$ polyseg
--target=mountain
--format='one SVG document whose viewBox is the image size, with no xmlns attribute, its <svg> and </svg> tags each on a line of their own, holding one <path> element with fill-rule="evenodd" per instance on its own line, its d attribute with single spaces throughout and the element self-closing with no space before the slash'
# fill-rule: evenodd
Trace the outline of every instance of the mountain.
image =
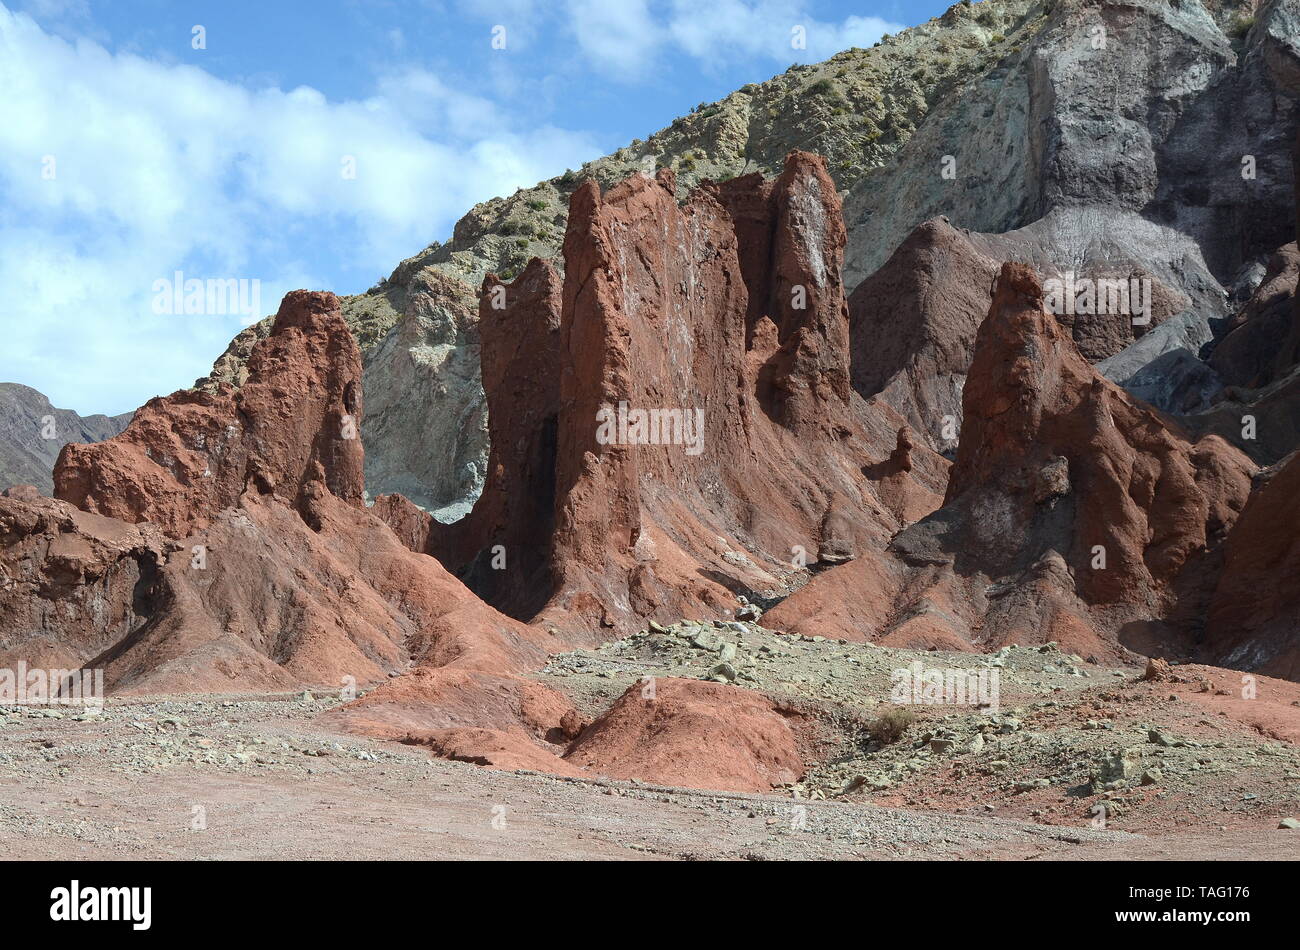
<svg viewBox="0 0 1300 950">
<path fill-rule="evenodd" d="M 68 442 L 91 443 L 110 438 L 124 429 L 132 417 L 132 412 L 110 417 L 99 414 L 83 417 L 70 410 L 54 408 L 46 397 L 32 388 L 16 383 L 0 383 L 0 490 L 23 484 L 35 485 L 46 496 L 53 493 L 52 469 L 62 447 Z"/>
<path fill-rule="evenodd" d="M 925 220 L 945 215 L 955 228 L 1012 236 L 1010 242 L 1054 270 L 1139 267 L 1184 302 L 1207 340 L 1211 323 L 1228 317 L 1224 289 L 1252 279 L 1252 266 L 1290 238 L 1289 144 L 1284 133 L 1300 89 L 1297 0 L 1275 0 L 1256 9 L 1249 3 L 988 0 L 954 5 L 943 15 L 863 49 L 850 49 L 818 65 L 800 66 L 699 107 L 666 128 L 576 170 L 471 208 L 444 243 L 432 243 L 364 294 L 343 298 L 342 307 L 364 353 L 367 392 L 422 393 L 421 401 L 382 396 L 369 417 L 367 475 L 371 492 L 400 491 L 444 521 L 454 521 L 470 508 L 486 478 L 488 443 L 476 324 L 478 286 L 489 271 L 511 280 L 533 256 L 550 260 L 558 271 L 569 197 L 588 178 L 606 188 L 638 171 L 674 170 L 679 201 L 702 181 L 755 173 L 779 175 L 786 153 L 799 148 L 820 153 L 846 207 L 845 284 L 850 293 Z M 238 382 L 241 360 L 266 325 L 242 332 L 205 381 Z M 1133 340 L 1106 330 L 1089 355 L 1102 360 Z M 1254 179 L 1241 178 L 1242 155 L 1253 156 Z M 1082 321 L 1078 333 L 1097 333 L 1095 322 Z"/>
</svg>

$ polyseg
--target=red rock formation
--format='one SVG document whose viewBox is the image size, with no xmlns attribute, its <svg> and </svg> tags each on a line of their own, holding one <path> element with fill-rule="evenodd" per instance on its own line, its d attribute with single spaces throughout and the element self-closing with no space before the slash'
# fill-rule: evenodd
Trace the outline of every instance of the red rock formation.
<svg viewBox="0 0 1300 950">
<path fill-rule="evenodd" d="M 1231 668 L 1255 671 L 1292 680 L 1300 680 L 1300 455 L 1294 455 L 1271 471 L 1252 495 L 1226 542 L 1223 568 L 1209 608 L 1205 644 L 1207 654 L 1215 662 Z"/>
<path fill-rule="evenodd" d="M 943 508 L 900 533 L 891 543 L 891 558 L 864 560 L 823 574 L 764 617 L 766 622 L 808 630 L 830 609 L 829 624 L 872 622 L 874 638 L 894 646 L 987 647 L 1052 639 L 1099 658 L 1123 659 L 1120 638 L 1137 648 L 1191 648 L 1194 639 L 1183 624 L 1180 639 L 1160 621 L 1193 613 L 1216 563 L 1216 552 L 1246 501 L 1254 465 L 1216 435 L 1191 443 L 1177 426 L 1095 373 L 1044 305 L 1041 284 L 1028 266 L 1003 265 L 989 316 L 980 327 L 963 397 L 965 421 Z M 845 635 L 833 625 L 825 635 Z"/>
<path fill-rule="evenodd" d="M 131 522 L 150 521 L 175 538 L 205 527 L 216 513 L 234 505 L 248 487 L 296 505 L 306 484 L 318 478 L 340 499 L 360 506 L 364 487 L 362 446 L 359 434 L 361 404 L 359 352 L 333 294 L 295 291 L 285 296 L 269 336 L 253 347 L 248 363 L 248 379 L 239 391 L 222 383 L 215 394 L 191 390 L 153 399 L 137 412 L 128 428 L 114 439 L 90 445 L 70 444 L 64 447 L 54 472 L 55 495 L 84 510 Z"/>
<path fill-rule="evenodd" d="M 1098 375 L 1068 342 L 1060 326 L 1042 308 L 1042 289 L 1031 270 L 1008 263 L 1002 270 L 989 319 L 981 326 L 964 395 L 966 419 L 945 502 L 985 511 L 996 519 L 970 518 L 963 557 L 977 558 L 990 574 L 1023 566 L 1026 544 L 1040 521 L 1049 521 L 1054 499 L 1069 497 L 1071 511 L 1063 533 L 1049 523 L 1029 554 L 1036 558 L 1050 546 L 1062 554 L 1075 572 L 1081 594 L 1092 604 L 1156 605 L 1190 558 L 1223 536 L 1244 504 L 1254 466 L 1240 453 L 1215 436 L 1191 446 L 1176 426 Z M 1098 545 L 1106 549 L 1107 568 L 1089 567 Z"/>
<path fill-rule="evenodd" d="M 384 500 L 384 510 L 415 549 L 433 551 L 493 603 L 523 618 L 534 616 L 576 638 L 634 629 L 651 617 L 718 616 L 735 604 L 733 592 L 776 588 L 795 560 L 843 560 L 859 550 L 882 547 L 895 530 L 934 507 L 947 465 L 923 446 L 895 457 L 904 420 L 885 405 L 868 411 L 849 388 L 846 309 L 840 272 L 844 237 L 837 193 L 819 158 L 794 152 L 780 177 L 770 183 L 755 175 L 701 188 L 679 207 L 670 172 L 630 178 L 602 196 L 594 182 L 577 189 L 571 203 L 562 295 L 548 266 L 536 262 L 504 292 L 505 309 L 489 310 L 498 288 L 485 286 L 482 359 L 493 423 L 493 462 L 483 497 L 466 523 L 445 529 L 422 520 L 400 502 Z M 507 567 L 493 574 L 490 552 L 500 543 Z M 551 497 L 550 513 L 532 500 Z"/>
<path fill-rule="evenodd" d="M 183 393 L 152 401 L 114 441 L 67 448 L 56 478 L 63 496 L 122 520 L 85 513 L 49 499 L 3 500 L 0 565 L 14 608 L 0 617 L 0 639 L 29 661 L 47 640 L 67 662 L 105 667 L 108 688 L 118 691 L 254 690 L 369 683 L 415 663 L 512 675 L 539 666 L 557 641 L 484 605 L 432 557 L 411 552 L 385 524 L 362 506 L 359 357 L 333 294 L 288 294 L 269 336 L 252 347 L 248 379 L 237 393 L 225 387 L 215 395 Z"/>
</svg>

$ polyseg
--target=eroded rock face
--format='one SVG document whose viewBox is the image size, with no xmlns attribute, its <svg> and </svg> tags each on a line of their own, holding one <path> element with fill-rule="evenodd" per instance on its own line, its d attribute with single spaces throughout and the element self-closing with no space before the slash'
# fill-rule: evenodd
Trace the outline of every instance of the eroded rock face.
<svg viewBox="0 0 1300 950">
<path fill-rule="evenodd" d="M 539 666 L 556 640 L 498 613 L 478 599 L 431 557 L 409 551 L 388 526 L 362 505 L 360 355 L 332 294 L 288 294 L 269 336 L 254 345 L 248 359 L 249 374 L 239 391 L 223 385 L 214 393 L 186 392 L 153 401 L 136 415 L 134 425 L 112 441 L 66 449 L 58 471 L 61 494 L 94 513 L 29 493 L 0 501 L 0 567 L 7 610 L 0 617 L 0 636 L 10 659 L 56 657 L 61 665 L 103 667 L 108 689 L 119 692 L 235 691 L 370 683 L 415 664 L 511 675 Z"/>
<path fill-rule="evenodd" d="M 555 485 L 558 420 L 560 408 L 560 319 L 562 282 L 549 263 L 534 259 L 517 279 L 507 286 L 490 274 L 484 281 L 479 320 L 482 337 L 482 374 L 487 390 L 491 443 L 486 488 L 467 517 L 448 526 L 421 519 L 400 496 L 383 496 L 375 506 L 416 550 L 427 551 L 451 566 L 483 597 L 514 616 L 530 618 L 542 608 L 552 588 L 550 542 L 555 520 Z"/>
<path fill-rule="evenodd" d="M 1224 567 L 1210 604 L 1206 632 L 1206 650 L 1229 668 L 1250 670 L 1293 680 L 1300 679 L 1300 540 L 1296 537 L 1300 519 L 1300 455 L 1295 455 L 1266 474 L 1262 486 L 1256 489 L 1229 536 L 1225 548 Z"/>
<path fill-rule="evenodd" d="M 473 289 L 462 282 L 427 268 L 415 279 L 404 300 L 404 314 L 380 341 L 363 353 L 363 385 L 366 396 L 366 423 L 363 434 L 366 451 L 366 483 L 387 492 L 399 492 L 444 521 L 454 521 L 464 515 L 482 490 L 485 474 L 487 411 L 480 375 L 478 316 L 473 306 Z"/>
<path fill-rule="evenodd" d="M 91 445 L 70 444 L 63 449 L 54 472 L 56 496 L 84 510 L 134 523 L 149 521 L 177 539 L 206 526 L 217 512 L 232 506 L 248 488 L 296 505 L 309 481 L 322 480 L 336 497 L 360 506 L 364 492 L 363 451 L 359 436 L 361 415 L 361 357 L 333 294 L 295 291 L 285 296 L 269 336 L 253 347 L 248 362 L 248 378 L 239 390 L 222 384 L 215 394 L 191 390 L 153 399 L 137 412 L 129 426 L 115 439 Z"/>
<path fill-rule="evenodd" d="M 968 237 L 941 217 L 918 226 L 884 265 L 859 285 L 850 298 L 852 374 L 854 388 L 864 399 L 878 396 L 898 411 L 932 448 L 947 453 L 956 449 L 956 434 L 961 422 L 961 393 L 971 358 L 976 330 L 988 312 L 994 279 L 1000 263 L 981 251 Z"/>
<path fill-rule="evenodd" d="M 890 174 L 868 176 L 854 186 L 845 208 L 852 242 L 846 277 L 851 288 L 876 270 L 919 222 L 942 213 L 964 228 L 998 234 L 1039 225 L 1034 242 L 1060 269 L 1089 260 L 1142 265 L 1165 285 L 1185 295 L 1203 316 L 1212 315 L 1222 289 L 1241 266 L 1290 239 L 1294 203 L 1290 181 L 1291 132 L 1300 85 L 1300 60 L 1292 31 L 1298 16 L 1294 0 L 1277 0 L 1254 8 L 1256 26 L 1236 44 L 1226 34 L 1232 15 L 1228 8 L 1196 2 L 1061 0 L 1026 17 L 1033 25 L 1012 49 L 1001 50 L 995 66 L 937 102 L 892 162 Z M 1243 188 L 1242 155 L 1254 156 L 1255 177 Z M 943 155 L 955 159 L 952 177 L 941 176 Z M 1098 28 L 1105 29 L 1105 48 L 1092 42 Z"/>
<path fill-rule="evenodd" d="M 168 552 L 175 547 L 152 525 L 132 525 L 80 511 L 66 503 L 43 497 L 31 487 L 8 489 L 0 499 L 0 645 L 0 668 L 12 669 L 20 659 L 32 667 L 77 669 L 86 658 L 107 651 L 143 624 L 148 616 L 147 592 Z"/>
<path fill-rule="evenodd" d="M 633 177 L 602 196 L 593 183 L 580 187 L 571 203 L 564 284 L 540 261 L 502 290 L 504 310 L 490 313 L 495 287 L 484 285 L 483 358 L 493 422 L 493 461 L 484 495 L 464 525 L 430 526 L 399 501 L 383 501 L 403 537 L 437 554 L 493 603 L 581 638 L 633 629 L 650 617 L 713 616 L 731 609 L 735 592 L 769 588 L 799 563 L 845 560 L 858 550 L 882 546 L 894 530 L 933 507 L 946 465 L 933 452 L 898 435 L 905 421 L 887 405 L 868 408 L 850 391 L 846 307 L 840 273 L 843 239 L 837 195 L 820 159 L 794 152 L 778 180 L 749 176 L 699 190 L 679 207 L 670 174 Z M 504 565 L 491 566 L 497 544 L 504 553 Z M 554 499 L 548 513 L 537 500 Z"/>
<path fill-rule="evenodd" d="M 1241 309 L 1234 315 L 1225 328 L 1226 335 L 1216 345 L 1208 363 L 1231 385 L 1252 389 L 1263 387 L 1285 373 L 1296 361 L 1285 345 L 1292 330 L 1295 294 L 1300 271 L 1300 253 L 1294 241 L 1280 248 L 1269 257 L 1261 282 Z"/>
<path fill-rule="evenodd" d="M 972 521 L 974 549 L 967 552 L 992 569 L 1016 567 L 1025 537 L 1047 513 L 1038 509 L 1046 500 L 1071 495 L 1073 513 L 1061 538 L 1050 539 L 1076 572 L 1081 592 L 1090 603 L 1142 603 L 1169 586 L 1190 558 L 1222 535 L 1244 503 L 1254 465 L 1216 436 L 1193 445 L 1159 416 L 1098 375 L 1066 341 L 1060 328 L 1042 308 L 1041 284 L 1027 268 L 1004 264 L 989 319 L 982 325 L 965 393 L 966 420 L 944 503 L 999 513 L 1012 524 Z M 1107 569 L 1084 569 L 1097 545 L 1107 550 Z M 1014 533 L 998 537 L 998 530 L 1013 526 Z"/>
<path fill-rule="evenodd" d="M 1189 631 L 1213 576 L 1222 542 L 1247 500 L 1254 464 L 1215 435 L 1193 442 L 1171 421 L 1139 403 L 1092 368 L 1045 306 L 1041 282 L 1029 266 L 1003 264 L 988 318 L 981 325 L 963 395 L 965 421 L 943 508 L 896 535 L 885 558 L 869 558 L 826 572 L 765 616 L 767 621 L 807 630 L 827 611 L 834 624 L 872 624 L 872 637 L 890 645 L 951 648 L 992 647 L 1042 636 L 1093 656 L 1124 659 L 1125 649 L 1171 648 L 1170 629 L 1183 630 L 1178 647 L 1188 653 L 1195 644 Z M 871 601 L 856 608 L 844 602 L 856 587 Z"/>
</svg>

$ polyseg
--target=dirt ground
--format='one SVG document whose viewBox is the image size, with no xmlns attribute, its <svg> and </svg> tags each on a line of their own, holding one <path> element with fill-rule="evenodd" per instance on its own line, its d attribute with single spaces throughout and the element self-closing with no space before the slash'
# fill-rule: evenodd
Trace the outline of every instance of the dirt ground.
<svg viewBox="0 0 1300 950">
<path fill-rule="evenodd" d="M 256 697 L 179 697 L 172 699 L 110 699 L 101 715 L 88 716 L 75 709 L 0 709 L 0 844 L 11 859 L 402 859 L 1091 859 L 1285 859 L 1295 857 L 1300 833 L 1274 830 L 1277 822 L 1257 821 L 1223 831 L 1217 826 L 1165 830 L 1155 837 L 1121 831 L 1046 824 L 988 814 L 956 814 L 888 807 L 848 796 L 830 800 L 792 798 L 789 790 L 767 795 L 730 794 L 491 770 L 431 758 L 417 747 L 340 736 L 324 730 L 315 720 L 339 699 L 287 695 Z"/>
</svg>

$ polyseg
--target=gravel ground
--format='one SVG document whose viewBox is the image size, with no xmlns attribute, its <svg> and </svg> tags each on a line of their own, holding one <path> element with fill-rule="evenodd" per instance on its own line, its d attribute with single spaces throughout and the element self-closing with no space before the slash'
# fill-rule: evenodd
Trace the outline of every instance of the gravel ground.
<svg viewBox="0 0 1300 950">
<path fill-rule="evenodd" d="M 1295 858 L 1300 832 L 1278 829 L 1280 818 L 1300 813 L 1300 762 L 1290 725 L 1300 714 L 1290 693 L 1265 696 L 1247 722 L 1240 703 L 1191 674 L 1176 684 L 1143 682 L 1136 671 L 1092 667 L 1051 647 L 1012 648 L 993 655 L 920 653 L 780 634 L 750 623 L 680 624 L 590 650 L 558 655 L 536 678 L 567 693 L 589 717 L 645 676 L 709 677 L 771 694 L 804 711 L 808 772 L 800 782 L 765 795 L 733 794 L 485 769 L 436 759 L 416 747 L 334 734 L 317 717 L 342 701 L 323 694 L 111 698 L 99 715 L 77 709 L 0 707 L 0 841 L 14 858 L 199 858 L 898 859 Z M 892 709 L 894 672 L 919 662 L 926 668 L 998 673 L 995 707 L 916 704 L 895 742 L 876 739 L 879 720 Z"/>
<path fill-rule="evenodd" d="M 918 652 L 778 633 L 748 622 L 710 624 L 682 622 L 587 650 L 555 656 L 539 678 L 571 695 L 585 714 L 593 715 L 643 676 L 715 678 L 791 701 L 807 711 L 815 732 L 807 776 L 788 790 L 793 798 L 864 801 L 948 813 L 991 814 L 1076 827 L 1109 827 L 1146 833 L 1179 830 L 1277 830 L 1281 819 L 1300 814 L 1300 728 L 1279 739 L 1242 714 L 1224 691 L 1196 683 L 1169 685 L 1142 681 L 1140 670 L 1098 667 L 1050 646 L 1010 647 L 993 654 Z M 877 720 L 898 710 L 893 691 L 898 670 L 924 668 L 965 673 L 971 702 L 906 705 L 907 728 L 894 743 L 873 739 Z M 1280 710 L 1300 727 L 1299 689 L 1275 682 L 1260 686 L 1259 707 Z M 990 684 L 996 673 L 996 703 L 980 708 L 976 676 Z"/>
</svg>

